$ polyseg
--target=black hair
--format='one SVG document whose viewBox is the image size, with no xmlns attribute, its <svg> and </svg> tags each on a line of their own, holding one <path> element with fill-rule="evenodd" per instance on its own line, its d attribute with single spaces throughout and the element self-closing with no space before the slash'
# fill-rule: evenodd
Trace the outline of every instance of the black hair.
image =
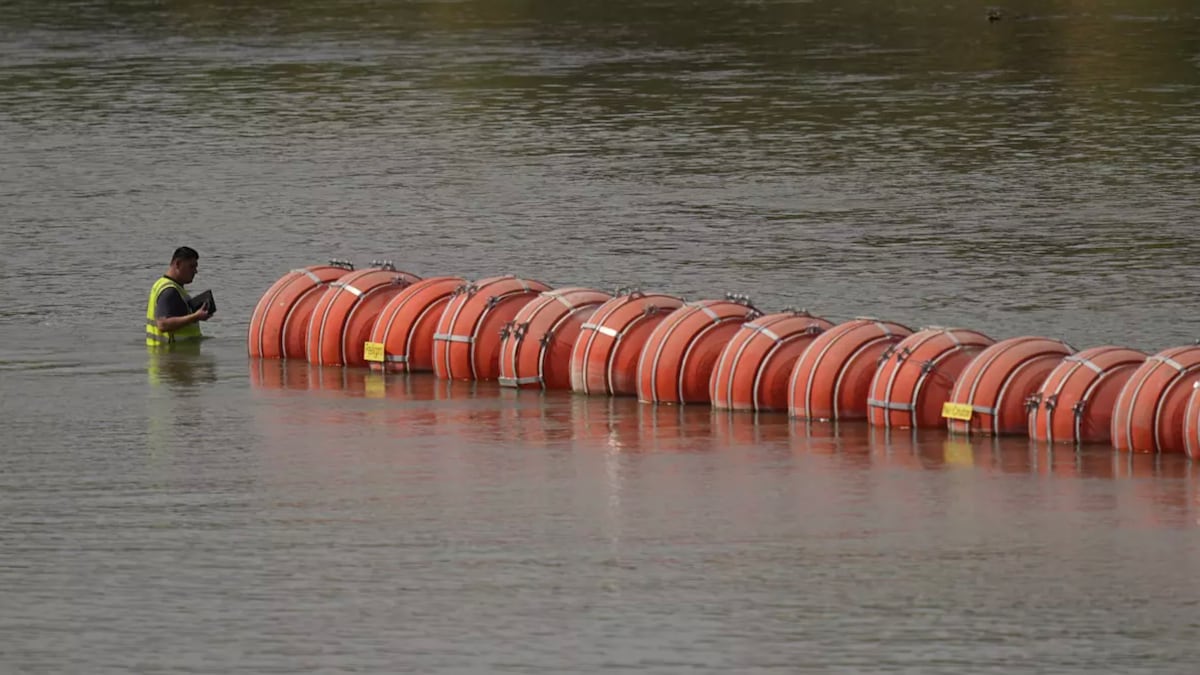
<svg viewBox="0 0 1200 675">
<path fill-rule="evenodd" d="M 193 248 L 186 246 L 179 247 L 173 252 L 171 262 L 173 263 L 178 260 L 190 261 L 193 260 L 198 260 L 199 256 L 198 252 Z"/>
</svg>

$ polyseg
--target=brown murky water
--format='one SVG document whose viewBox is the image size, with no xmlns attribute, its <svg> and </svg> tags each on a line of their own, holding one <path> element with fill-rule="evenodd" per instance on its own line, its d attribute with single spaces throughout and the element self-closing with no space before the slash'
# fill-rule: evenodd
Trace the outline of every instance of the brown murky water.
<svg viewBox="0 0 1200 675">
<path fill-rule="evenodd" d="M 287 269 L 332 258 L 386 258 L 419 275 L 519 273 L 553 285 L 636 286 L 698 298 L 745 291 L 766 311 L 794 304 L 834 320 L 870 314 L 912 325 L 963 325 L 1000 338 L 1030 334 L 1154 351 L 1195 341 L 1200 82 L 1200 15 L 1192 2 L 1015 3 L 989 24 L 983 6 L 925 2 L 366 2 L 13 2 L 0 6 L 0 672 L 637 672 L 1192 673 L 1200 656 L 1198 468 L 1183 459 L 1035 447 L 1023 439 L 985 440 L 823 425 L 565 395 L 246 360 L 245 327 L 257 297 Z M 146 355 L 139 334 L 147 288 L 180 242 L 202 251 L 198 289 L 213 288 L 221 308 L 200 354 Z"/>
</svg>

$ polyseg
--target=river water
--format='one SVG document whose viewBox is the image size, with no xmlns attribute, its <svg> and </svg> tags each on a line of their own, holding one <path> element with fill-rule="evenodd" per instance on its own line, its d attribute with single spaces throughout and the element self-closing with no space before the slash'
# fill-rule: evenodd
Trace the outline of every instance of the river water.
<svg viewBox="0 0 1200 675">
<path fill-rule="evenodd" d="M 797 305 L 836 321 L 869 314 L 914 326 L 956 324 L 1000 338 L 1029 334 L 1153 351 L 1196 341 L 1200 194 L 1200 12 L 1192 0 L 1011 2 L 989 23 L 985 4 L 910 0 L 398 1 L 195 2 L 10 0 L 0 7 L 0 673 L 438 672 L 1193 673 L 1200 658 L 1200 475 L 1188 460 L 998 441 L 829 426 L 592 398 L 257 361 L 245 357 L 246 322 L 261 293 L 288 269 L 336 258 L 388 260 L 420 276 L 520 274 L 556 286 L 639 287 L 699 299 L 746 292 L 767 312 Z M 181 243 L 201 250 L 196 290 L 213 288 L 220 307 L 200 353 L 147 356 L 140 339 L 146 292 Z"/>
</svg>

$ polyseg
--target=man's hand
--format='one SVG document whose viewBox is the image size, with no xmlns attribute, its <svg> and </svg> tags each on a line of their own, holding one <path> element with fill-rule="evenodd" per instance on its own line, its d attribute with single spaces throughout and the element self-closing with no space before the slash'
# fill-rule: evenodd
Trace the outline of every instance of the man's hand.
<svg viewBox="0 0 1200 675">
<path fill-rule="evenodd" d="M 207 301 L 197 310 L 191 315 L 194 317 L 193 321 L 206 321 L 211 315 Z"/>
<path fill-rule="evenodd" d="M 195 322 L 207 320 L 211 315 L 206 302 L 202 307 L 189 314 L 172 317 L 162 318 L 156 319 L 156 325 L 159 330 L 166 331 L 176 331 Z"/>
</svg>

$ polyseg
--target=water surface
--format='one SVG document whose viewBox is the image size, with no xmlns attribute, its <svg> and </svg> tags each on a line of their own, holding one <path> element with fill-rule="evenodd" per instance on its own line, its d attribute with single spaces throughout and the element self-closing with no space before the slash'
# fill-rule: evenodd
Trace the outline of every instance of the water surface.
<svg viewBox="0 0 1200 675">
<path fill-rule="evenodd" d="M 700 299 L 742 291 L 766 312 L 797 305 L 835 321 L 868 314 L 915 326 L 964 325 L 999 339 L 1028 334 L 1153 351 L 1194 342 L 1200 143 L 1200 14 L 1183 0 L 1015 3 L 989 23 L 983 5 L 911 2 L 507 2 L 15 2 L 0 7 L 0 670 L 7 672 L 609 672 L 1193 673 L 1197 658 L 1200 495 L 1195 467 L 1186 460 L 1000 441 L 872 430 L 591 398 L 247 360 L 243 336 L 258 296 L 286 270 L 332 258 L 387 259 L 420 276 L 516 273 L 557 286 L 640 287 Z M 180 243 L 201 250 L 197 291 L 212 287 L 222 307 L 199 354 L 146 355 L 139 334 L 147 289 Z"/>
</svg>

